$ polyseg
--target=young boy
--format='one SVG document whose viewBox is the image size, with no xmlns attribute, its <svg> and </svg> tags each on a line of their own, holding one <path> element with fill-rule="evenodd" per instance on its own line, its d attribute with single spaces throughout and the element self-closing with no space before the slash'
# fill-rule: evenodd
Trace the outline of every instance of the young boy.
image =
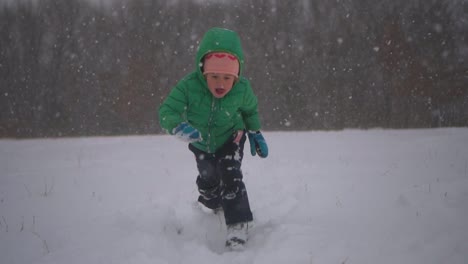
<svg viewBox="0 0 468 264">
<path fill-rule="evenodd" d="M 199 174 L 196 183 L 200 194 L 198 200 L 201 204 L 213 210 L 223 209 L 228 233 L 226 246 L 236 249 L 241 248 L 247 240 L 248 225 L 253 219 L 241 169 L 244 145 L 247 136 L 250 143 L 252 156 L 258 155 L 264 159 L 268 154 L 268 148 L 264 138 L 260 132 L 260 124 L 257 106 L 257 100 L 248 80 L 241 76 L 244 60 L 240 40 L 236 32 L 220 28 L 213 28 L 206 32 L 200 44 L 196 57 L 196 70 L 186 76 L 175 86 L 159 108 L 160 124 L 167 132 L 189 143 L 188 148 L 194 153 Z"/>
</svg>

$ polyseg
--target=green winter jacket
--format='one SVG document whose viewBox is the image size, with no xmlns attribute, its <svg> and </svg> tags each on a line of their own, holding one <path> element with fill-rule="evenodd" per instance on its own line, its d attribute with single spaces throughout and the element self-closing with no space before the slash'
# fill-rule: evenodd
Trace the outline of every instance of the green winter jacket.
<svg viewBox="0 0 468 264">
<path fill-rule="evenodd" d="M 212 28 L 204 35 L 197 52 L 195 64 L 195 71 L 189 74 L 177 83 L 159 108 L 159 118 L 162 128 L 171 134 L 174 128 L 182 122 L 187 122 L 195 128 L 200 131 L 203 141 L 192 143 L 196 148 L 209 153 L 214 153 L 226 142 L 235 131 L 244 129 L 257 131 L 261 128 L 258 113 L 257 98 L 254 94 L 249 81 L 241 75 L 244 62 L 243 53 L 239 37 L 235 31 L 219 28 Z M 201 64 L 203 57 L 210 52 L 226 52 L 235 55 L 240 62 L 239 78 L 229 93 L 222 98 L 217 98 L 212 95 L 209 89 L 205 78 L 202 73 Z"/>
</svg>

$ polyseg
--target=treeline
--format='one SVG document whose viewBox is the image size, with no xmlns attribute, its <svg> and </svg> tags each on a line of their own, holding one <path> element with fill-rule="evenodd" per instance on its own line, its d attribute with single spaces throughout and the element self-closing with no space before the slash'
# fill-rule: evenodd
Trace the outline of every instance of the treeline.
<svg viewBox="0 0 468 264">
<path fill-rule="evenodd" d="M 406 128 L 468 125 L 468 1 L 418 0 L 361 0 L 269 1 L 263 0 L 215 1 L 116 0 L 107 5 L 81 0 L 38 0 L 15 2 L 0 7 L 0 137 L 25 137 L 146 134 L 161 132 L 157 117 L 157 108 L 176 81 L 195 68 L 195 55 L 199 40 L 208 28 L 218 26 L 233 29 L 241 35 L 246 57 L 245 75 L 250 79 L 258 97 L 264 130 L 295 130 L 361 128 Z"/>
</svg>

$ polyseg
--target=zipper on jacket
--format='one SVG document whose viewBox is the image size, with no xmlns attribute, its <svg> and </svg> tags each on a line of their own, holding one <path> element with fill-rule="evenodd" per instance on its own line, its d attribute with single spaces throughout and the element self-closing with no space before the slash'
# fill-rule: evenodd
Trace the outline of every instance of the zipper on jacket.
<svg viewBox="0 0 468 264">
<path fill-rule="evenodd" d="M 208 123 L 208 129 L 207 142 L 208 152 L 212 153 L 213 151 L 214 153 L 214 149 L 212 149 L 211 139 L 212 131 L 212 125 L 214 113 L 215 108 L 216 98 L 213 97 L 211 106 L 210 115 Z"/>
</svg>

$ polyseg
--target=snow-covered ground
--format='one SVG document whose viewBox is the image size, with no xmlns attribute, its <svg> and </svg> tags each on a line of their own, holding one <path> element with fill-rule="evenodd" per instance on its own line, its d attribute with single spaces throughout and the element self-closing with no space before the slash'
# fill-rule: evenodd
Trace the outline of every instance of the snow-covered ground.
<svg viewBox="0 0 468 264">
<path fill-rule="evenodd" d="M 194 204 L 197 194 L 195 187 L 195 161 L 185 144 L 169 136 L 146 136 L 27 140 L 0 140 L 0 264 L 47 263 L 67 264 L 124 263 L 217 263 L 359 263 L 468 264 L 468 128 L 448 128 L 429 130 L 348 130 L 337 132 L 265 132 L 271 155 L 265 160 L 245 154 L 243 170 L 255 220 L 247 250 L 240 252 L 229 252 L 224 249 L 225 226 L 220 216 L 204 212 Z"/>
</svg>

